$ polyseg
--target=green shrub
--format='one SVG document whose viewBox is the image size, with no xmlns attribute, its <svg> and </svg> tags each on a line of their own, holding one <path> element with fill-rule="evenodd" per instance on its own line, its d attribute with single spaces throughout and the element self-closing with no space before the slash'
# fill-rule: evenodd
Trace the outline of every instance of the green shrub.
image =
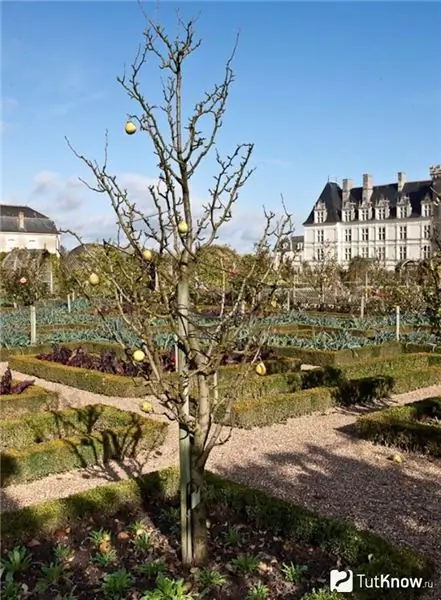
<svg viewBox="0 0 441 600">
<path fill-rule="evenodd" d="M 297 543 L 320 547 L 338 556 L 354 571 L 362 573 L 389 573 L 393 576 L 420 577 L 427 580 L 433 575 L 435 567 L 432 561 L 407 548 L 398 546 L 371 532 L 361 531 L 348 522 L 322 516 L 307 509 L 267 495 L 262 491 L 229 481 L 207 472 L 206 477 L 206 494 L 210 504 L 222 503 L 235 512 L 239 517 L 251 522 L 257 527 L 267 528 L 287 540 L 294 539 Z M 163 471 L 151 473 L 140 479 L 127 480 L 103 486 L 65 498 L 24 508 L 8 514 L 2 525 L 2 540 L 4 544 L 15 544 L 25 541 L 34 536 L 48 535 L 81 518 L 86 518 L 98 515 L 110 518 L 119 512 L 144 509 L 146 504 L 167 499 L 176 499 L 179 489 L 179 474 L 177 469 L 168 469 Z M 382 591 L 385 600 L 414 600 L 421 593 L 417 590 L 391 590 Z M 378 598 L 378 590 L 359 590 L 350 596 L 355 600 L 374 600 Z M 334 597 L 325 595 L 326 600 Z"/>
<path fill-rule="evenodd" d="M 0 395 L 0 420 L 15 418 L 31 413 L 36 413 L 48 410 L 55 410 L 59 407 L 60 403 L 58 394 L 35 385 L 24 390 L 21 394 Z"/>
<path fill-rule="evenodd" d="M 334 351 L 328 350 L 316 350 L 292 347 L 277 347 L 275 350 L 282 356 L 297 358 L 301 360 L 302 364 L 309 364 L 319 366 L 340 366 L 355 363 L 373 358 L 382 358 L 398 356 L 402 354 L 402 346 L 397 342 L 390 342 L 390 343 L 379 345 L 371 345 L 353 349 L 347 349 Z"/>
<path fill-rule="evenodd" d="M 230 415 L 223 414 L 219 411 L 214 417 L 216 422 L 225 422 L 230 423 L 235 427 L 248 429 L 254 427 L 261 427 L 286 422 L 287 419 L 326 410 L 334 404 L 330 388 L 317 388 L 308 390 L 302 390 L 291 393 L 270 393 L 258 399 L 245 399 L 236 401 L 232 407 Z"/>
<path fill-rule="evenodd" d="M 12 369 L 22 373 L 24 373 L 50 381 L 59 383 L 103 395 L 123 397 L 141 397 L 146 395 L 146 390 L 145 385 L 142 379 L 104 373 L 94 370 L 68 366 L 38 359 L 34 356 L 27 356 L 11 355 L 9 362 Z"/>
<path fill-rule="evenodd" d="M 0 448 L 19 448 L 45 441 L 62 438 L 89 434 L 115 428 L 138 426 L 145 422 L 145 418 L 135 413 L 102 404 L 98 404 L 77 408 L 71 408 L 59 411 L 53 411 L 27 416 L 21 419 L 5 420 L 1 423 L 0 436 Z"/>
<path fill-rule="evenodd" d="M 83 468 L 113 459 L 120 460 L 129 456 L 135 456 L 140 452 L 150 450 L 159 446 L 163 441 L 167 424 L 145 419 L 141 422 L 127 426 L 101 431 L 87 435 L 71 437 L 31 445 L 21 448 L 4 450 L 0 455 L 1 465 L 1 486 L 5 487 L 36 480 L 50 475 L 68 471 L 78 468 Z"/>
<path fill-rule="evenodd" d="M 389 446 L 396 446 L 408 450 L 426 453 L 441 458 L 441 397 L 427 399 L 403 406 L 390 408 L 365 415 L 359 418 L 356 425 L 359 435 L 374 442 Z M 424 416 L 433 419 L 428 421 L 418 420 Z"/>
</svg>

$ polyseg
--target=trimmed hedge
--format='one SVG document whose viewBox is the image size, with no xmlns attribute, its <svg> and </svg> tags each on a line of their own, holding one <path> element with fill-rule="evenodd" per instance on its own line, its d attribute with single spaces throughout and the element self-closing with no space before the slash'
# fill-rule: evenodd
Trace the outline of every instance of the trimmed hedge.
<svg viewBox="0 0 441 600">
<path fill-rule="evenodd" d="M 158 447 L 164 441 L 167 424 L 139 417 L 139 422 L 131 425 L 96 432 L 86 435 L 69 437 L 31 445 L 20 448 L 8 449 L 0 453 L 1 467 L 1 486 L 3 487 L 37 480 L 50 475 L 107 462 L 112 459 L 119 460 L 129 456 L 136 456 L 139 452 L 151 450 Z"/>
<path fill-rule="evenodd" d="M 206 472 L 206 497 L 211 504 L 222 503 L 226 505 L 238 515 L 258 527 L 268 529 L 287 540 L 293 539 L 299 544 L 318 546 L 337 556 L 354 571 L 372 575 L 387 572 L 393 576 L 420 577 L 428 581 L 435 573 L 435 565 L 431 560 L 408 548 L 399 546 L 369 531 L 361 531 L 349 522 L 320 515 L 308 509 L 271 496 L 262 491 L 233 482 Z M 144 510 L 148 503 L 164 500 L 177 500 L 179 491 L 179 471 L 172 468 L 148 474 L 140 479 L 132 479 L 102 486 L 58 500 L 46 502 L 9 513 L 2 523 L 2 542 L 6 545 L 23 543 L 33 536 L 49 535 L 78 520 L 100 515 L 111 518 L 123 511 L 128 513 Z M 416 589 L 397 590 L 390 589 L 381 591 L 385 600 L 413 600 L 421 596 L 421 591 Z M 354 592 L 351 596 L 354 600 L 373 600 L 378 598 L 378 590 L 365 589 Z"/>
<path fill-rule="evenodd" d="M 9 360 L 9 365 L 13 370 L 50 381 L 67 385 L 95 393 L 109 396 L 128 397 L 142 397 L 147 394 L 144 382 L 141 378 L 136 378 L 104 373 L 95 370 L 68 366 L 63 365 L 53 362 L 41 360 L 33 356 L 24 356 L 12 355 Z"/>
<path fill-rule="evenodd" d="M 379 345 L 371 345 L 353 349 L 335 350 L 337 351 L 325 350 L 317 350 L 294 347 L 274 347 L 273 349 L 282 356 L 286 356 L 300 359 L 303 364 L 309 364 L 319 366 L 340 366 L 355 363 L 373 358 L 394 357 L 402 354 L 402 348 L 400 343 L 395 342 Z"/>
<path fill-rule="evenodd" d="M 31 413 L 36 413 L 48 410 L 55 410 L 59 408 L 60 402 L 58 393 L 50 391 L 38 386 L 34 385 L 24 390 L 21 394 L 0 395 L 0 420 L 15 418 Z"/>
<path fill-rule="evenodd" d="M 118 409 L 114 407 L 102 404 L 96 404 L 78 408 L 69 408 L 64 410 L 47 412 L 28 416 L 20 419 L 5 420 L 1 423 L 0 434 L 0 449 L 11 448 L 19 448 L 34 444 L 72 436 L 86 435 L 111 429 L 125 427 L 138 426 L 144 422 L 145 418 L 135 413 Z"/>
<path fill-rule="evenodd" d="M 100 354 L 101 352 L 110 350 L 115 351 L 118 357 L 124 358 L 126 355 L 122 347 L 118 344 L 109 342 L 77 341 L 72 342 L 63 342 L 62 345 L 73 350 L 79 346 L 93 354 Z M 47 344 L 8 348 L 0 348 L 0 360 L 3 361 L 9 360 L 10 357 L 18 355 L 22 355 L 26 356 L 33 355 L 38 355 L 44 353 L 49 353 L 52 349 L 52 344 Z"/>
<path fill-rule="evenodd" d="M 358 419 L 356 425 L 360 437 L 383 445 L 400 447 L 406 450 L 422 452 L 437 457 L 441 457 L 441 397 L 426 399 L 403 406 L 390 408 L 365 415 Z M 429 416 L 438 418 L 438 423 L 434 420 L 429 422 L 419 421 L 420 416 Z"/>
<path fill-rule="evenodd" d="M 252 398 L 239 400 L 234 403 L 228 416 L 224 410 L 219 410 L 214 416 L 215 422 L 225 422 L 239 428 L 249 429 L 253 427 L 261 427 L 284 422 L 290 418 L 306 415 L 331 408 L 335 404 L 331 388 L 316 388 L 290 393 L 270 393 L 256 400 Z"/>
</svg>

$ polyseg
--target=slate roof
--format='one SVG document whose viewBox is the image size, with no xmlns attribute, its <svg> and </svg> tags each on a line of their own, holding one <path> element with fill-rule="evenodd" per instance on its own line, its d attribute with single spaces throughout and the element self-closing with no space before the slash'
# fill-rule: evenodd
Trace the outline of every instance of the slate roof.
<svg viewBox="0 0 441 600">
<path fill-rule="evenodd" d="M 46 216 L 27 206 L 10 205 L 0 204 L 0 232 L 9 233 L 22 233 L 20 232 L 35 234 L 51 234 L 55 235 L 59 233 L 54 222 Z M 19 229 L 19 214 L 21 211 L 24 216 L 24 229 Z"/>
<path fill-rule="evenodd" d="M 303 244 L 304 242 L 304 236 L 291 236 L 290 238 L 286 237 L 281 239 L 279 243 L 280 252 L 281 251 L 296 251 L 297 249 L 297 244 Z"/>
<path fill-rule="evenodd" d="M 396 208 L 400 194 L 409 196 L 412 212 L 409 218 L 416 218 L 421 216 L 421 202 L 427 195 L 432 197 L 431 187 L 434 183 L 430 180 L 405 183 L 401 194 L 398 192 L 398 184 L 395 183 L 377 186 L 373 186 L 373 192 L 371 198 L 373 205 L 382 197 L 389 201 L 390 212 L 389 219 L 396 219 L 397 212 Z M 342 189 L 336 182 L 328 182 L 323 189 L 317 202 L 323 202 L 327 210 L 327 218 L 325 223 L 331 224 L 336 223 L 341 221 L 342 211 Z M 350 198 L 350 202 L 354 202 L 356 211 L 360 206 L 363 188 L 361 187 L 351 188 Z M 314 224 L 314 208 L 313 208 L 303 225 L 307 225 Z"/>
</svg>

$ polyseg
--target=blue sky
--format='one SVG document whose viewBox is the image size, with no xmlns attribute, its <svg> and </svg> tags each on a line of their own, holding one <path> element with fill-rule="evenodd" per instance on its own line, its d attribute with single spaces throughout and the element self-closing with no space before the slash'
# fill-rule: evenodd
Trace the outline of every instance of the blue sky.
<svg viewBox="0 0 441 600">
<path fill-rule="evenodd" d="M 439 45 L 441 3 L 420 2 L 324 2 L 194 2 L 146 4 L 147 12 L 175 32 L 175 10 L 179 5 L 183 19 L 200 14 L 197 31 L 204 43 L 189 65 L 184 91 L 187 109 L 211 84 L 222 77 L 224 64 L 239 28 L 242 34 L 234 66 L 236 78 L 217 148 L 226 153 L 238 142 L 255 142 L 252 164 L 258 168 L 242 193 L 226 236 L 239 250 L 249 248 L 261 227 L 261 205 L 278 210 L 282 193 L 301 233 L 301 225 L 328 178 L 351 178 L 360 186 L 363 172 L 371 173 L 376 184 L 395 180 L 397 171 L 405 171 L 410 179 L 427 179 L 429 166 L 440 162 L 441 116 L 441 53 Z M 65 136 L 86 156 L 102 160 L 105 129 L 110 133 L 109 164 L 139 202 L 146 198 L 146 185 L 158 175 L 146 135 L 126 136 L 123 130 L 125 118 L 135 108 L 115 79 L 135 55 L 145 22 L 137 2 L 33 2 L 2 2 L 2 126 L 3 180 L 2 203 L 25 203 L 50 215 L 61 227 L 71 226 L 87 240 L 112 235 L 114 219 L 108 200 L 78 185 L 78 176 L 89 178 L 86 170 L 66 146 Z M 215 173 L 209 160 L 194 182 L 193 196 L 203 200 Z M 159 78 L 156 69 L 147 69 L 142 79 L 144 92 L 150 98 L 158 98 Z"/>
</svg>

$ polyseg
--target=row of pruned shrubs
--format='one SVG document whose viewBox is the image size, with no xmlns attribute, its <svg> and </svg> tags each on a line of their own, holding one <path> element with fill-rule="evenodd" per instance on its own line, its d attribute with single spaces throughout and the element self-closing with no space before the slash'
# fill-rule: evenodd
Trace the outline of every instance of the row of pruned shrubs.
<svg viewBox="0 0 441 600">
<path fill-rule="evenodd" d="M 386 446 L 395 446 L 408 451 L 415 451 L 441 458 L 441 397 L 433 397 L 402 406 L 389 408 L 364 415 L 358 419 L 356 425 L 358 433 L 361 437 Z"/>
<path fill-rule="evenodd" d="M 164 440 L 167 424 L 108 406 L 96 405 L 81 408 L 30 415 L 22 419 L 1 421 L 1 485 L 5 487 L 10 485 L 32 481 L 49 475 L 86 467 L 113 459 L 118 460 L 157 448 Z"/>
</svg>

